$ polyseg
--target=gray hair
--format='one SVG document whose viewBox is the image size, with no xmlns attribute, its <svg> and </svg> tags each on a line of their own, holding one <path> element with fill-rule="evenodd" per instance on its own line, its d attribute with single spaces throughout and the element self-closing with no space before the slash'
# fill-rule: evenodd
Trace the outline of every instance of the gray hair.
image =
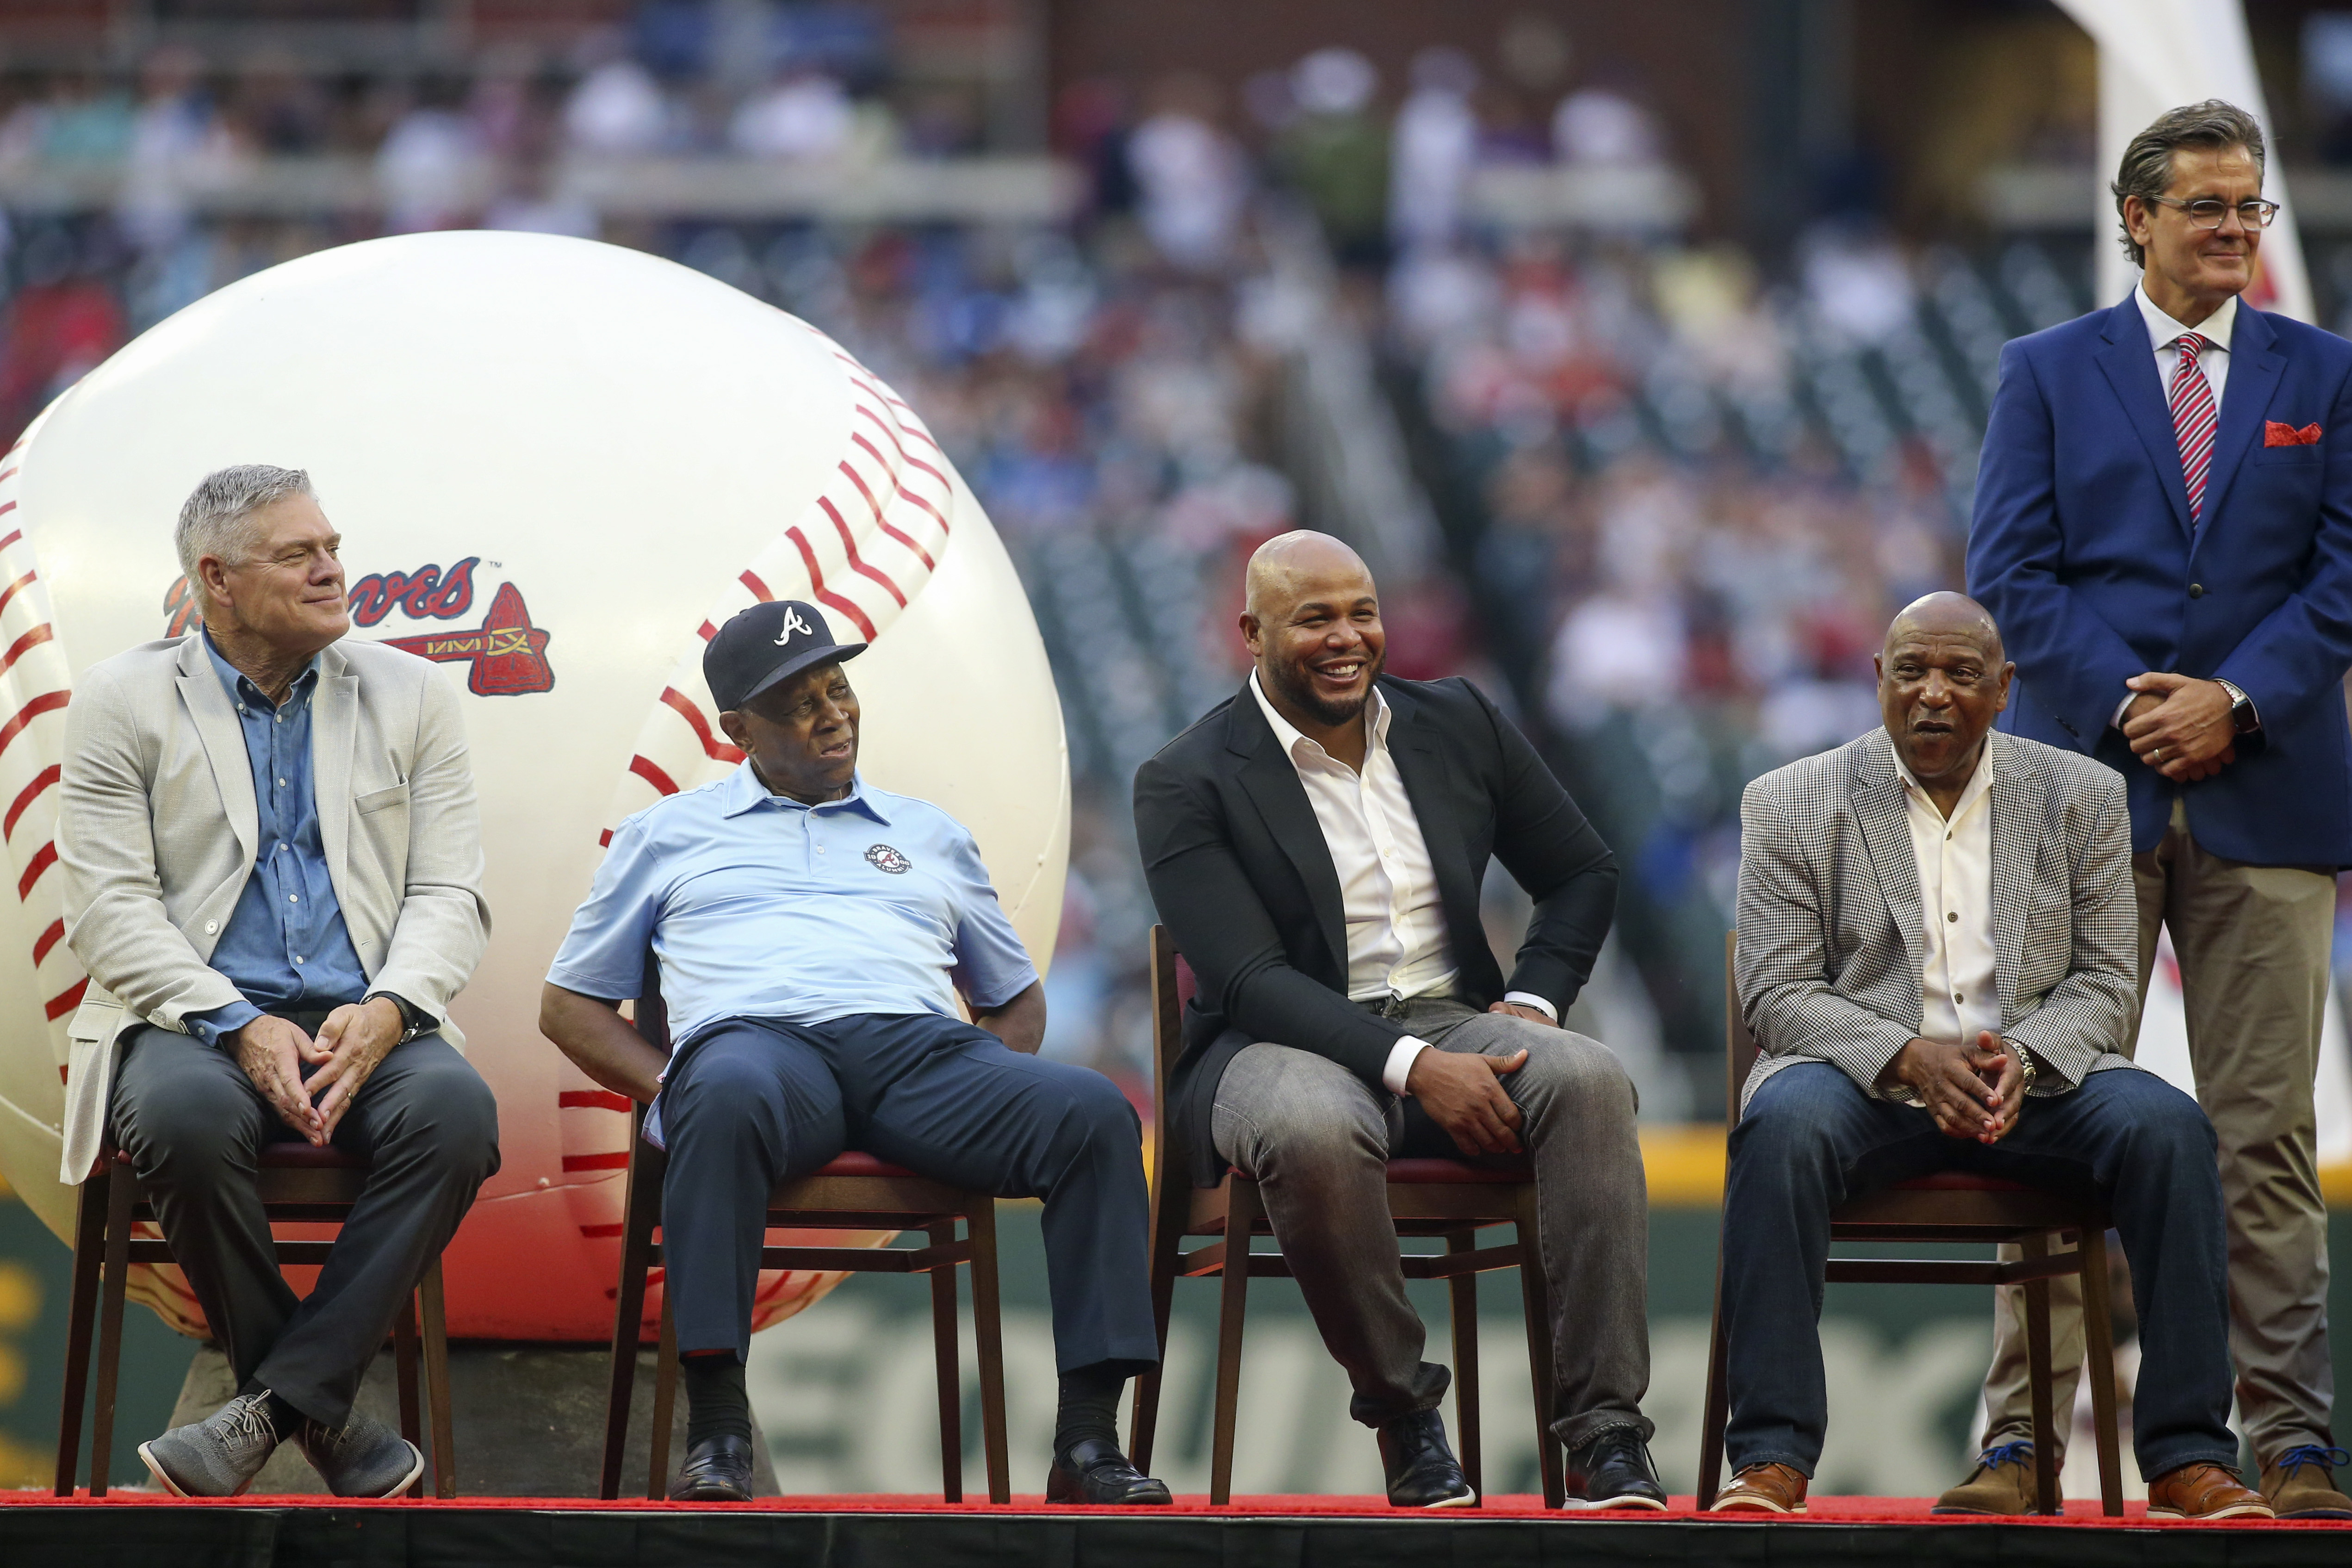
<svg viewBox="0 0 2352 1568">
<path fill-rule="evenodd" d="M 231 561 L 254 543 L 249 520 L 257 511 L 289 496 L 314 496 L 308 472 L 262 465 L 242 465 L 218 469 L 204 477 L 184 504 L 175 527 L 175 547 L 182 569 L 193 586 L 196 580 L 198 561 L 206 555 Z"/>
<path fill-rule="evenodd" d="M 2152 207 L 2169 189 L 2173 179 L 2172 154 L 2182 148 L 2225 149 L 2242 147 L 2251 154 L 2260 176 L 2266 167 L 2266 145 L 2262 127 L 2252 114 L 2224 100 L 2213 99 L 2168 110 L 2131 140 L 2123 155 L 2117 178 L 2110 184 L 2120 223 L 2127 196 L 2137 196 Z M 2145 251 L 2124 225 L 2120 238 L 2125 253 L 2136 267 L 2145 267 Z"/>
</svg>

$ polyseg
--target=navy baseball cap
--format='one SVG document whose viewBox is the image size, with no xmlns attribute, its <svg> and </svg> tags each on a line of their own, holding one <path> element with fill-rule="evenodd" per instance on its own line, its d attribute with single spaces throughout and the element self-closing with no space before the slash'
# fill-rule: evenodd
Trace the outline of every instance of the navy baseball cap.
<svg viewBox="0 0 2352 1568">
<path fill-rule="evenodd" d="M 706 683 L 720 712 L 738 709 L 770 687 L 814 664 L 847 660 L 866 650 L 866 643 L 836 643 L 823 614 L 807 601 L 785 601 L 758 603 L 734 615 L 708 643 L 702 659 Z"/>
</svg>

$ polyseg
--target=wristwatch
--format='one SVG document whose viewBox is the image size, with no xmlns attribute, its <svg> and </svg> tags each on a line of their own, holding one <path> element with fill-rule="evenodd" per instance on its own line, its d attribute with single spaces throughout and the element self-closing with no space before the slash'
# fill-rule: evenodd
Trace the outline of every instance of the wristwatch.
<svg viewBox="0 0 2352 1568">
<path fill-rule="evenodd" d="M 2262 727 L 2251 696 L 2231 681 L 2216 678 L 2216 684 L 2221 685 L 2231 700 L 2231 716 L 2233 733 L 2241 736 L 2253 733 Z"/>
<path fill-rule="evenodd" d="M 2023 1048 L 2011 1045 L 2007 1047 L 2019 1064 L 2022 1094 L 2031 1095 L 2037 1077 L 2037 1071 L 2032 1053 Z"/>
<path fill-rule="evenodd" d="M 396 994 L 377 991 L 365 999 L 371 1000 L 380 998 L 392 1001 L 403 1019 L 404 1029 L 397 1043 L 405 1043 L 435 1030 L 437 1025 L 435 1019 Z"/>
</svg>

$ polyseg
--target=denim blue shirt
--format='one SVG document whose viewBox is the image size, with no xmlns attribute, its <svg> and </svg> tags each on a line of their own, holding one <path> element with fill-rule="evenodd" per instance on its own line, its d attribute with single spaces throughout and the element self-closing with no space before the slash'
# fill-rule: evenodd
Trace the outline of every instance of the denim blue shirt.
<svg viewBox="0 0 2352 1568">
<path fill-rule="evenodd" d="M 187 1016 L 190 1032 L 210 1044 L 265 1012 L 319 1009 L 362 1000 L 367 980 L 341 915 L 328 871 L 313 787 L 311 705 L 319 679 L 315 661 L 296 678 L 284 698 L 275 706 L 218 653 L 207 633 L 200 632 L 206 653 L 236 709 L 252 773 L 259 831 L 256 864 L 210 958 L 210 967 L 235 983 L 247 999 Z"/>
<path fill-rule="evenodd" d="M 640 996 L 648 946 L 656 956 L 674 1046 L 721 1019 L 748 1017 L 812 1024 L 861 1013 L 957 1015 L 958 989 L 980 1010 L 1000 1007 L 1037 981 L 1036 971 L 1002 908 L 970 832 L 930 802 L 876 789 L 858 777 L 846 799 L 810 805 L 768 792 L 748 761 L 723 779 L 661 800 L 621 823 L 547 977 L 578 994 L 615 1001 Z"/>
</svg>

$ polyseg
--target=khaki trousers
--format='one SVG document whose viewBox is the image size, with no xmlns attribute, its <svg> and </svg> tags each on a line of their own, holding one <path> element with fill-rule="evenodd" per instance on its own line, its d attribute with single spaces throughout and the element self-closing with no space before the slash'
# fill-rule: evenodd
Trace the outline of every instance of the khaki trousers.
<svg viewBox="0 0 2352 1568">
<path fill-rule="evenodd" d="M 2326 1320 L 2326 1213 L 2316 1173 L 2314 1089 L 2330 962 L 2336 879 L 2324 870 L 2247 865 L 2203 852 L 2188 832 L 2185 805 L 2176 798 L 2168 831 L 2153 852 L 2133 857 L 2140 921 L 2140 993 L 2144 1004 L 2160 926 L 2169 929 L 2181 973 L 2189 1046 L 2199 1101 L 2216 1129 L 2228 1227 L 2230 1335 L 2241 1430 L 2261 1463 L 2303 1443 L 2330 1445 L 2333 1380 Z M 1995 1291 L 1996 1347 L 1985 1390 L 1986 1448 L 2032 1435 L 2021 1286 Z M 2050 1281 L 2055 1408 L 2063 1435 L 2084 1359 L 2079 1285 L 2063 1278 Z"/>
</svg>

